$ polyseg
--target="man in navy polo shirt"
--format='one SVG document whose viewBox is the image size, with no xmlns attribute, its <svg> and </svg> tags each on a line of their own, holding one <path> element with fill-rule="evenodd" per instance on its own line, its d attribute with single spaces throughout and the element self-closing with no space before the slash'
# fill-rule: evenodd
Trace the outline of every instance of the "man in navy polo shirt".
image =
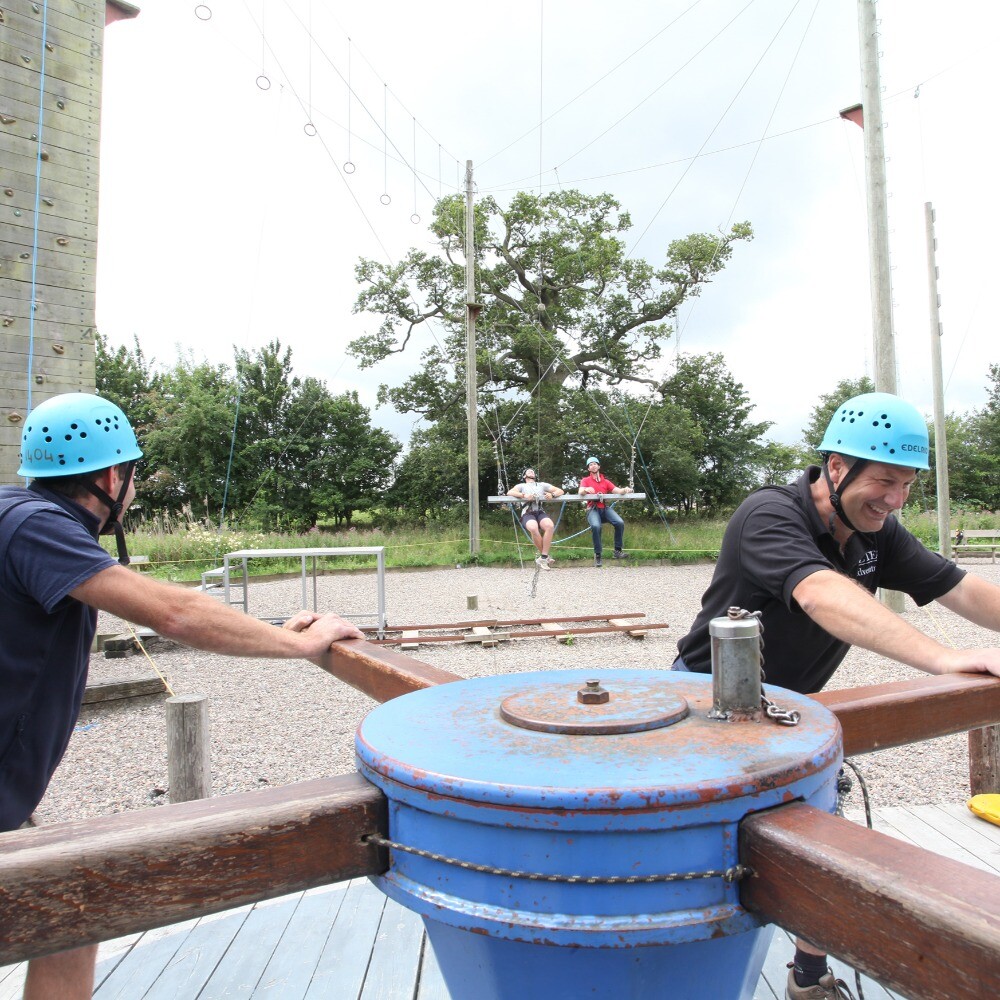
<svg viewBox="0 0 1000 1000">
<path fill-rule="evenodd" d="M 691 630 L 679 642 L 674 669 L 708 673 L 711 668 L 709 622 L 734 607 L 761 612 L 766 682 L 805 694 L 821 691 L 853 644 L 933 674 L 974 671 L 1000 676 L 1000 649 L 954 649 L 941 645 L 880 604 L 873 594 L 878 587 L 905 592 L 921 607 L 933 600 L 979 625 L 1000 631 L 1000 589 L 926 549 L 892 514 L 903 506 L 919 471 L 928 469 L 929 442 L 925 420 L 913 406 L 890 394 L 870 393 L 847 400 L 834 414 L 820 446 L 823 465 L 810 467 L 795 484 L 759 489 L 743 502 L 728 523 L 713 578 Z M 850 995 L 828 970 L 826 956 L 800 938 L 786 988 L 786 1000 L 832 1000 Z"/>
<path fill-rule="evenodd" d="M 165 584 L 130 572 L 121 518 L 134 496 L 134 468 L 142 454 L 128 420 L 117 406 L 97 396 L 74 393 L 54 397 L 36 407 L 25 421 L 18 474 L 33 480 L 28 488 L 0 486 L 0 833 L 26 825 L 64 754 L 78 716 L 86 682 L 91 646 L 99 609 L 153 629 L 159 634 L 200 649 L 232 655 L 278 658 L 318 657 L 339 639 L 363 637 L 354 625 L 334 615 L 299 614 L 281 629 L 239 613 L 198 592 Z M 92 996 L 97 945 L 45 956 L 29 963 L 25 1000 L 75 1000 Z M 115 563 L 96 539 L 99 534 L 116 534 L 119 562 Z"/>
</svg>

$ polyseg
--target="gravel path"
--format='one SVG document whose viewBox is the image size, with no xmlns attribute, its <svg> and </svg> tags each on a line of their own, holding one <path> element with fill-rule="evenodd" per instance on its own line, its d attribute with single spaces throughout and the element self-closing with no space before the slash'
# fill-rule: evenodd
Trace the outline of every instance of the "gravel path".
<svg viewBox="0 0 1000 1000">
<path fill-rule="evenodd" d="M 388 571 L 387 606 L 390 624 L 456 621 L 476 616 L 466 608 L 466 595 L 477 595 L 481 617 L 505 619 L 554 615 L 645 613 L 649 622 L 668 622 L 670 627 L 637 640 L 622 635 L 581 637 L 570 647 L 548 639 L 515 640 L 491 650 L 464 644 L 426 645 L 414 656 L 465 677 L 582 665 L 598 660 L 628 667 L 668 667 L 675 655 L 675 643 L 692 621 L 712 572 L 712 565 L 651 567 L 610 564 L 603 569 L 563 567 L 541 575 L 534 599 L 529 593 L 534 569 L 453 569 L 429 571 Z M 151 653 L 177 694 L 201 693 L 209 696 L 215 795 L 353 771 L 353 730 L 375 702 L 306 662 L 232 659 L 162 643 Z M 85 709 L 65 757 L 38 812 L 42 822 L 56 822 L 149 807 L 166 801 L 166 747 L 163 698 L 154 698 Z M 857 758 L 876 806 L 963 801 L 969 793 L 965 734 Z M 374 572 L 336 572 L 319 578 L 319 607 L 348 614 L 369 613 L 375 606 Z M 920 610 L 907 600 L 906 618 L 918 628 L 958 647 L 996 645 L 997 635 L 966 623 L 937 604 Z M 912 677 L 915 671 L 864 651 L 852 650 L 829 687 L 847 687 Z M 298 578 L 250 585 L 250 612 L 262 616 L 292 614 L 302 599 Z M 92 681 L 150 675 L 153 668 L 140 656 L 113 660 L 96 653 L 91 662 Z M 1000 567 L 968 560 L 966 568 L 1000 585 Z M 121 622 L 102 614 L 99 632 L 125 631 Z"/>
</svg>

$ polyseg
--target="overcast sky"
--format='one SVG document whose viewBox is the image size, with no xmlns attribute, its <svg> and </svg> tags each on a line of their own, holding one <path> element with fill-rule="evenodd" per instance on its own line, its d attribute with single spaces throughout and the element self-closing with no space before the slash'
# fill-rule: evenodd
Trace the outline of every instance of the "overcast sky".
<svg viewBox="0 0 1000 1000">
<path fill-rule="evenodd" d="M 108 26 L 104 65 L 97 317 L 100 330 L 117 346 L 137 334 L 147 354 L 170 364 L 179 348 L 216 362 L 232 362 L 234 344 L 254 349 L 276 336 L 291 348 L 298 373 L 324 378 L 333 392 L 357 387 L 376 420 L 406 442 L 414 420 L 374 406 L 378 382 L 398 382 L 420 362 L 416 349 L 374 371 L 359 372 L 344 345 L 378 320 L 353 316 L 355 262 L 362 256 L 398 261 L 410 246 L 433 246 L 427 227 L 434 198 L 462 186 L 466 158 L 474 162 L 477 191 L 505 202 L 514 191 L 565 188 L 612 193 L 633 216 L 630 250 L 658 265 L 670 239 L 750 220 L 756 233 L 697 302 L 684 306 L 660 370 L 680 351 L 721 351 L 778 440 L 797 442 L 816 397 L 843 379 L 873 374 L 862 132 L 837 112 L 861 99 L 857 15 L 854 0 L 622 0 L 545 0 L 504 7 L 447 1 L 335 4 L 309 0 L 213 0 L 202 6 L 146 0 L 138 18 Z M 988 363 L 1000 361 L 991 305 L 982 291 L 998 270 L 995 129 L 988 115 L 1000 21 L 995 1 L 882 0 L 879 6 L 899 392 L 931 414 L 930 348 L 924 202 L 936 206 L 946 406 L 961 413 L 983 404 Z"/>
</svg>

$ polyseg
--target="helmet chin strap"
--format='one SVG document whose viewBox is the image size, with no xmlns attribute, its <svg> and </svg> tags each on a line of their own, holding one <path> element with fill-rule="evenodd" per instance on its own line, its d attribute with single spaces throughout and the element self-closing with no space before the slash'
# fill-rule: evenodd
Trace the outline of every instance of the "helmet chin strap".
<svg viewBox="0 0 1000 1000">
<path fill-rule="evenodd" d="M 828 524 L 828 529 L 831 534 L 835 534 L 835 518 L 839 517 L 843 524 L 852 532 L 858 531 L 852 523 L 843 508 L 841 496 L 849 482 L 859 473 L 866 463 L 866 459 L 857 459 L 847 472 L 836 488 L 833 483 L 829 471 L 829 455 L 822 464 L 822 471 L 830 492 L 829 498 L 832 508 Z"/>
<path fill-rule="evenodd" d="M 101 530 L 100 534 L 104 535 L 115 534 L 118 556 L 118 562 L 125 567 L 131 563 L 127 550 L 124 529 L 120 519 L 124 506 L 124 500 L 132 480 L 134 473 L 136 462 L 131 460 L 128 464 L 119 493 L 117 500 L 113 500 L 107 493 L 92 483 L 87 483 L 87 489 L 109 509 L 110 515 Z"/>
</svg>

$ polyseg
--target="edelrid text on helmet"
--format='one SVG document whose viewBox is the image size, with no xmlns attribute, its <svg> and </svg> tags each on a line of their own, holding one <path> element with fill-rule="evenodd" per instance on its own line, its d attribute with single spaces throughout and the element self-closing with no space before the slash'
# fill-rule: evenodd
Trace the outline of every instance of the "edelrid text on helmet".
<svg viewBox="0 0 1000 1000">
<path fill-rule="evenodd" d="M 928 469 L 929 441 L 926 421 L 913 405 L 892 394 L 875 392 L 853 397 L 838 407 L 830 421 L 819 449 L 822 454 L 833 453 L 872 461 L 924 470 Z"/>
<path fill-rule="evenodd" d="M 67 393 L 50 398 L 33 409 L 26 420 L 21 443 L 21 465 L 16 474 L 31 478 L 52 478 L 93 472 L 141 458 L 142 454 L 128 419 L 118 406 L 98 396 L 84 393 Z"/>
</svg>

